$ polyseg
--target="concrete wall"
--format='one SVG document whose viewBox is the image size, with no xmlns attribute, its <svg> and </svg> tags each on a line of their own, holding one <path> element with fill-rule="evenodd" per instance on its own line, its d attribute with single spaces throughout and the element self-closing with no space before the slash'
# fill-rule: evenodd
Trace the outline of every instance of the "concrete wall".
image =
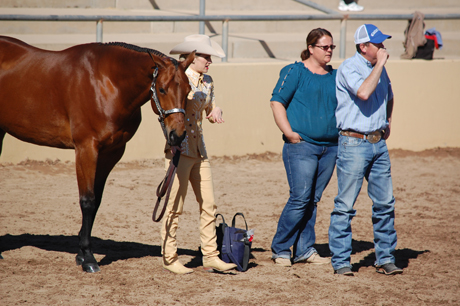
<svg viewBox="0 0 460 306">
<path fill-rule="evenodd" d="M 458 117 L 460 112 L 460 60 L 442 60 L 430 61 L 418 60 L 404 61 L 396 59 L 388 61 L 387 68 L 394 88 L 395 100 L 392 135 L 388 141 L 389 149 L 398 148 L 417 151 L 438 147 L 460 147 L 460 121 Z M 216 63 L 211 66 L 210 73 L 215 81 L 217 104 L 223 108 L 225 123 L 220 125 L 204 122 L 205 138 L 209 156 L 242 155 L 269 151 L 280 153 L 282 148 L 281 133 L 274 122 L 269 103 L 270 98 L 280 70 L 287 62 L 277 63 Z M 143 106 L 143 120 L 137 133 L 129 143 L 122 161 L 163 157 L 164 138 L 157 120 L 151 109 L 150 102 Z M 33 160 L 60 159 L 61 161 L 74 160 L 74 151 L 42 147 L 21 142 L 7 135 L 4 140 L 4 146 L 0 162 L 9 162 L 16 163 L 28 158 Z M 331 63 L 335 69 L 340 65 L 341 61 L 335 61 Z"/>
</svg>

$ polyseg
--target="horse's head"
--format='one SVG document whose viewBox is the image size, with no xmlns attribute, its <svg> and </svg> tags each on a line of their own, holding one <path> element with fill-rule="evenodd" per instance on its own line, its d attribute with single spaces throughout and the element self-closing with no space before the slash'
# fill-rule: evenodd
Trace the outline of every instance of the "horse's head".
<svg viewBox="0 0 460 306">
<path fill-rule="evenodd" d="M 169 145 L 173 146 L 180 145 L 186 134 L 184 120 L 186 100 L 187 96 L 191 89 L 188 78 L 185 73 L 185 71 L 195 58 L 195 52 L 193 52 L 183 62 L 177 62 L 173 59 L 169 58 L 163 58 L 152 53 L 150 53 L 156 65 L 154 69 L 154 77 L 152 89 L 153 93 L 151 101 L 153 111 L 158 115 L 166 138 Z"/>
</svg>

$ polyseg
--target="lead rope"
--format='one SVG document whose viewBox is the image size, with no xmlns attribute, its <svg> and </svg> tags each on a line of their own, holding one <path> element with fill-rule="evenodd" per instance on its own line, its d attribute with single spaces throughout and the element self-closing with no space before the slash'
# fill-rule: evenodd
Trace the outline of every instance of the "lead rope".
<svg viewBox="0 0 460 306">
<path fill-rule="evenodd" d="M 162 218 L 165 212 L 169 198 L 171 189 L 173 184 L 176 171 L 180 157 L 181 151 L 177 150 L 174 155 L 170 162 L 169 167 L 166 174 L 164 178 L 157 188 L 156 194 L 157 196 L 157 201 L 154 208 L 152 216 L 152 220 L 155 222 L 159 222 Z M 166 195 L 163 207 L 158 217 L 156 217 L 158 209 L 160 205 L 162 197 Z"/>
<path fill-rule="evenodd" d="M 164 215 L 169 199 L 170 194 L 181 153 L 180 150 L 176 150 L 173 157 L 170 162 L 169 167 L 164 178 L 159 185 L 156 190 L 157 200 L 152 215 L 152 220 L 155 222 L 159 222 Z M 156 67 L 153 73 L 153 80 L 151 85 L 152 97 L 159 113 L 159 117 L 158 119 L 162 128 L 166 140 L 167 142 L 166 126 L 165 128 L 164 120 L 167 115 L 178 112 L 186 113 L 184 109 L 175 108 L 167 111 L 164 111 L 159 102 L 156 90 L 156 86 L 155 82 L 158 74 L 158 67 Z M 162 198 L 166 195 L 163 207 L 158 217 L 156 217 L 158 209 L 160 205 Z"/>
</svg>

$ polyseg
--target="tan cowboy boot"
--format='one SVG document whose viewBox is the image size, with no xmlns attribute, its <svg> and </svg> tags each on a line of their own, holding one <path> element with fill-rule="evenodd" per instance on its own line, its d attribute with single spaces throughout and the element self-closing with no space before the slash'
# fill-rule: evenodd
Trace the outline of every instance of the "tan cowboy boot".
<svg viewBox="0 0 460 306">
<path fill-rule="evenodd" d="M 330 262 L 330 258 L 326 258 L 322 257 L 318 254 L 317 253 L 313 253 L 309 258 L 296 262 L 297 263 L 305 263 L 317 265 L 325 264 L 329 264 Z"/>
<path fill-rule="evenodd" d="M 168 270 L 176 274 L 186 274 L 194 272 L 194 270 L 186 267 L 183 265 L 177 260 L 173 262 L 170 264 L 166 264 L 164 260 L 163 261 L 163 265 L 164 269 Z"/>
<path fill-rule="evenodd" d="M 213 269 L 219 271 L 223 272 L 226 271 L 233 269 L 237 267 L 236 264 L 228 263 L 226 263 L 219 258 L 217 257 L 212 257 L 210 258 L 206 258 L 208 259 L 203 258 L 203 264 L 204 270 L 208 272 L 212 272 Z"/>
<path fill-rule="evenodd" d="M 315 253 L 313 255 L 309 257 L 306 261 L 306 263 L 318 265 L 325 264 L 329 264 L 330 262 L 330 258 L 325 258 L 320 256 L 319 254 Z"/>
</svg>

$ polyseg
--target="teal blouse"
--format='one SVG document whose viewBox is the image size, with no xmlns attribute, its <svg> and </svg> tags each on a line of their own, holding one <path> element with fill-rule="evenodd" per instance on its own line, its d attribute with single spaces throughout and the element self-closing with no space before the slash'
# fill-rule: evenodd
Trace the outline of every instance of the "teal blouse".
<svg viewBox="0 0 460 306">
<path fill-rule="evenodd" d="M 293 131 L 298 133 L 305 141 L 318 145 L 331 146 L 337 145 L 338 139 L 338 131 L 336 124 L 335 111 L 337 107 L 336 90 L 336 71 L 330 67 L 330 72 L 324 75 L 315 74 L 306 68 L 302 62 L 296 62 L 285 67 L 281 70 L 279 79 L 273 91 L 271 101 L 276 101 L 281 103 L 286 107 L 287 117 Z"/>
</svg>

